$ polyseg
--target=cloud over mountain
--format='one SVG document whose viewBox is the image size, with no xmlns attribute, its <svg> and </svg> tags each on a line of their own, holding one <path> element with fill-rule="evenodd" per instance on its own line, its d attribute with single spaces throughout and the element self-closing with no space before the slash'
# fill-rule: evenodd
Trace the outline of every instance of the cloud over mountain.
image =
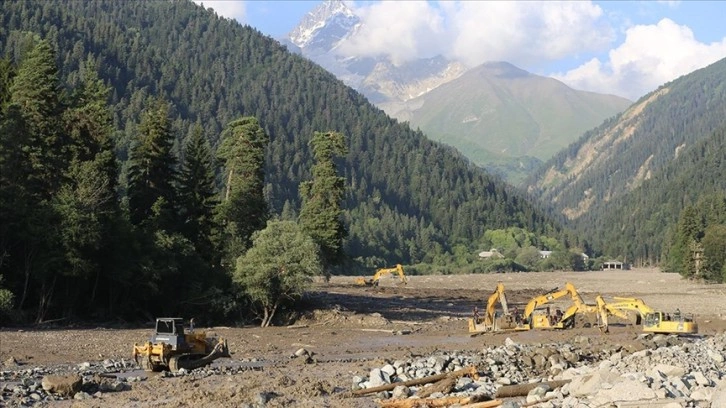
<svg viewBox="0 0 726 408">
<path fill-rule="evenodd" d="M 387 55 L 393 63 L 398 64 L 416 58 L 440 55 L 475 66 L 487 61 L 504 60 L 519 64 L 525 64 L 542 59 L 553 60 L 586 50 L 596 50 L 608 46 L 614 39 L 613 29 L 604 21 L 602 9 L 598 6 L 587 2 L 472 2 L 463 1 L 434 3 L 426 2 L 395 2 L 363 3 L 354 9 L 362 22 L 362 28 L 340 47 L 340 52 L 361 57 Z"/>
<path fill-rule="evenodd" d="M 628 96 L 634 99 L 655 89 L 662 84 L 714 62 L 726 56 L 726 38 L 719 42 L 705 44 L 696 40 L 692 31 L 689 27 L 677 24 L 669 19 L 662 19 L 655 25 L 637 25 L 627 29 L 625 41 L 618 47 L 610 51 L 606 61 L 595 58 L 580 66 L 563 74 L 554 75 L 555 77 L 577 88 Z"/>
</svg>

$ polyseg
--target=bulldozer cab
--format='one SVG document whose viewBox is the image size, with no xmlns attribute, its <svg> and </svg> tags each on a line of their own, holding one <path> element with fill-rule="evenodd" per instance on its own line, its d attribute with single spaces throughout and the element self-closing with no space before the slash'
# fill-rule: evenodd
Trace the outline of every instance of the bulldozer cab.
<svg viewBox="0 0 726 408">
<path fill-rule="evenodd" d="M 156 329 L 150 340 L 153 343 L 163 342 L 171 345 L 174 349 L 183 348 L 186 346 L 183 319 L 181 318 L 158 318 L 156 321 Z"/>
</svg>

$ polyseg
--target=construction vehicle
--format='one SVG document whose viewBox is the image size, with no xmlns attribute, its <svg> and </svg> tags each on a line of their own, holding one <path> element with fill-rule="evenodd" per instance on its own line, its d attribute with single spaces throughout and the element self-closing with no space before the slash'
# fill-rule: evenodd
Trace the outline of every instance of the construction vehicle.
<svg viewBox="0 0 726 408">
<path fill-rule="evenodd" d="M 575 326 L 575 316 L 578 314 L 590 314 L 597 313 L 598 309 L 596 305 L 589 305 L 584 302 L 574 286 L 568 282 L 563 289 L 559 290 L 555 288 L 546 294 L 534 297 L 525 307 L 522 319 L 531 329 L 563 329 L 570 328 Z M 554 301 L 569 295 L 573 303 L 564 313 L 557 309 L 554 314 L 549 312 L 549 306 L 546 311 L 540 307 Z"/>
<path fill-rule="evenodd" d="M 648 332 L 670 334 L 693 334 L 698 333 L 698 326 L 692 314 L 682 314 L 678 308 L 675 312 L 669 312 L 657 311 L 644 303 L 642 299 L 632 298 L 615 297 L 616 302 L 607 303 L 603 300 L 598 300 L 598 302 L 602 301 L 606 314 L 611 314 L 620 316 L 628 319 L 630 312 L 635 313 L 636 321 L 638 325 L 642 323 L 644 332 Z M 607 321 L 604 321 L 605 330 L 607 330 Z"/>
<path fill-rule="evenodd" d="M 379 281 L 384 275 L 390 274 L 397 273 L 399 278 L 399 283 L 404 285 L 408 283 L 408 279 L 405 275 L 403 268 L 401 264 L 397 264 L 394 268 L 383 268 L 378 270 L 371 279 L 366 279 L 362 277 L 356 278 L 355 283 L 356 285 L 375 286 L 379 286 Z"/>
<path fill-rule="evenodd" d="M 608 333 L 609 331 L 609 316 L 613 315 L 618 317 L 624 320 L 629 320 L 629 314 L 621 309 L 612 306 L 612 304 L 607 304 L 601 295 L 596 296 L 596 301 L 598 312 L 598 317 L 599 319 L 598 326 L 601 332 Z"/>
<path fill-rule="evenodd" d="M 143 344 L 134 344 L 132 356 L 138 365 L 146 371 L 158 371 L 167 370 L 175 372 L 182 368 L 189 370 L 207 365 L 218 358 L 230 356 L 226 340 L 222 339 L 208 338 L 205 331 L 194 330 L 192 323 L 187 334 L 184 329 L 183 318 L 157 318 L 156 322 L 155 331 L 147 342 Z"/>
<path fill-rule="evenodd" d="M 493 293 L 489 296 L 484 317 L 478 316 L 478 309 L 475 308 L 473 317 L 468 320 L 470 333 L 479 333 L 508 330 L 529 330 L 529 327 L 522 325 L 516 314 L 510 313 L 507 302 L 504 290 L 504 285 L 500 282 Z M 502 309 L 501 313 L 496 311 L 496 304 L 501 303 Z"/>
</svg>

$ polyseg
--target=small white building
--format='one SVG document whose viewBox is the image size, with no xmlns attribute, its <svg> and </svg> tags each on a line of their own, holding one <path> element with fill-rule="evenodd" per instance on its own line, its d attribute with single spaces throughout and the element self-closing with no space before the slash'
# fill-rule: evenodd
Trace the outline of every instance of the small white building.
<svg viewBox="0 0 726 408">
<path fill-rule="evenodd" d="M 603 263 L 601 267 L 602 270 L 627 270 L 631 269 L 629 264 L 618 261 L 608 261 Z"/>
</svg>

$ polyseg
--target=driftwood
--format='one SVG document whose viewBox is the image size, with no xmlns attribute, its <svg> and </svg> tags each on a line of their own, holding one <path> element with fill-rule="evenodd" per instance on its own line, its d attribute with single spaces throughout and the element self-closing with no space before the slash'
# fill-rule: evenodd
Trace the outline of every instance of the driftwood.
<svg viewBox="0 0 726 408">
<path fill-rule="evenodd" d="M 405 329 L 400 330 L 380 329 L 374 329 L 360 328 L 356 330 L 368 332 L 378 332 L 392 334 L 399 334 L 404 335 L 409 334 L 413 331 Z"/>
<path fill-rule="evenodd" d="M 430 386 L 422 387 L 415 395 L 421 398 L 426 398 L 433 394 L 433 393 L 440 392 L 443 394 L 449 394 L 454 388 L 456 384 L 457 379 L 449 377 L 439 381 Z"/>
<path fill-rule="evenodd" d="M 570 382 L 572 380 L 560 380 L 558 381 L 554 381 L 522 384 L 512 385 L 503 386 L 498 389 L 495 395 L 496 398 L 503 398 L 510 397 L 525 396 L 532 390 L 541 385 L 545 384 L 550 386 L 553 390 L 562 386 Z"/>
<path fill-rule="evenodd" d="M 478 378 L 478 372 L 474 366 L 470 366 L 470 367 L 448 373 L 440 374 L 412 380 L 387 384 L 375 387 L 357 390 L 353 392 L 353 395 L 357 396 L 384 391 L 388 391 L 392 390 L 397 386 L 415 386 L 439 381 L 446 378 L 456 378 L 469 375 L 476 379 Z"/>
<path fill-rule="evenodd" d="M 502 404 L 502 400 L 493 400 L 481 402 L 480 401 L 489 397 L 481 395 L 466 397 L 449 397 L 426 399 L 406 399 L 388 400 L 380 401 L 381 408 L 440 408 L 447 407 L 458 404 L 465 407 L 484 408 L 497 407 Z"/>
<path fill-rule="evenodd" d="M 498 407 L 502 405 L 504 401 L 496 399 L 498 400 L 494 400 L 482 402 L 477 402 L 469 404 L 463 405 L 462 408 L 487 408 Z"/>
</svg>

